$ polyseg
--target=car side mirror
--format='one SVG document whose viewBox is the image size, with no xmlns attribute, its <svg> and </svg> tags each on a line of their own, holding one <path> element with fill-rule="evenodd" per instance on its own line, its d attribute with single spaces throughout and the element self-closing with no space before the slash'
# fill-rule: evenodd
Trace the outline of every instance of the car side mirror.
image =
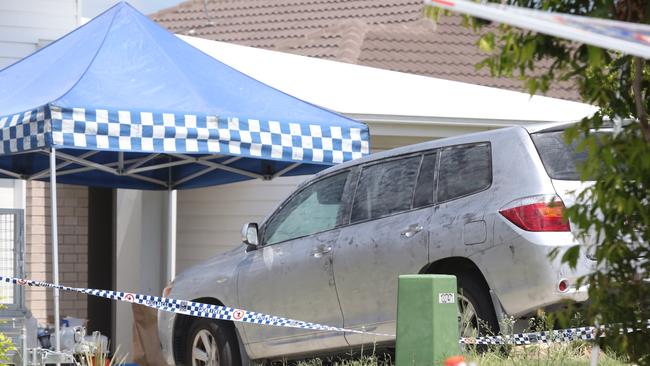
<svg viewBox="0 0 650 366">
<path fill-rule="evenodd" d="M 258 249 L 259 244 L 258 229 L 258 225 L 255 223 L 247 223 L 243 225 L 241 233 L 242 237 L 242 242 L 247 246 L 246 251 L 250 251 Z"/>
</svg>

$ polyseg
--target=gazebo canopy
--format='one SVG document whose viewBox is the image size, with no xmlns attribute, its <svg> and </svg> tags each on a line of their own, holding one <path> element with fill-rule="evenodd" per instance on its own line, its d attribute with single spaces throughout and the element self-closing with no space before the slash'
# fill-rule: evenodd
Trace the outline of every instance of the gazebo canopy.
<svg viewBox="0 0 650 366">
<path fill-rule="evenodd" d="M 58 182 L 96 186 L 147 189 L 180 189 L 228 183 L 248 179 L 312 173 L 331 165 L 369 154 L 368 129 L 363 124 L 298 99 L 266 85 L 208 56 L 162 28 L 126 3 L 119 3 L 91 21 L 50 45 L 0 72 L 0 172 L 2 176 L 27 179 L 45 179 L 49 173 L 48 153 L 56 148 Z"/>
</svg>

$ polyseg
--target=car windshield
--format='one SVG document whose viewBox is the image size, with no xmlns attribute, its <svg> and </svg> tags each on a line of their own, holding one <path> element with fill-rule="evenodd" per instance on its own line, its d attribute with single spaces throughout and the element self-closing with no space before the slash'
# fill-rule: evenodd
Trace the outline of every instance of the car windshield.
<svg viewBox="0 0 650 366">
<path fill-rule="evenodd" d="M 544 166 L 548 174 L 552 179 L 565 180 L 581 180 L 580 171 L 580 166 L 584 163 L 588 156 L 587 150 L 578 151 L 577 148 L 580 142 L 574 140 L 571 144 L 566 144 L 564 136 L 564 131 L 552 131 L 550 132 L 543 132 L 531 134 L 532 139 L 540 156 Z M 596 135 L 603 135 L 610 132 L 597 132 Z"/>
</svg>

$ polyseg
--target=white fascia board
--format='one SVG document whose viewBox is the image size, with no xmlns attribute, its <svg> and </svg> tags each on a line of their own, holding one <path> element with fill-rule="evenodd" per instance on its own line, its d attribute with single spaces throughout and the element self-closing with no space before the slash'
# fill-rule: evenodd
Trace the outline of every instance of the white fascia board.
<svg viewBox="0 0 650 366">
<path fill-rule="evenodd" d="M 565 121 L 578 120 L 595 112 L 598 108 L 586 104 L 518 92 L 362 66 L 314 58 L 179 35 L 180 38 L 218 60 L 260 81 L 301 99 L 343 114 L 407 116 L 446 120 L 502 121 L 508 125 L 532 122 Z"/>
<path fill-rule="evenodd" d="M 553 122 L 549 121 L 545 123 L 538 121 L 511 121 L 480 119 L 460 118 L 445 118 L 410 116 L 380 115 L 358 114 L 345 114 L 346 116 L 365 123 L 369 126 L 370 130 L 371 136 L 393 136 L 416 137 L 441 138 L 455 136 L 470 133 L 477 132 L 519 125 L 523 126 L 530 130 L 538 129 L 540 126 L 545 128 L 550 126 L 554 126 L 567 124 L 567 122 Z"/>
</svg>

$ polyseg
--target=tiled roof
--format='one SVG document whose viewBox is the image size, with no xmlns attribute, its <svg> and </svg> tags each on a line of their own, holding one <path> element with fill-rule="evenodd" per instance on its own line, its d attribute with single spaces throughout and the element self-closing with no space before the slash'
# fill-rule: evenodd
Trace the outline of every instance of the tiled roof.
<svg viewBox="0 0 650 366">
<path fill-rule="evenodd" d="M 520 91 L 523 83 L 518 80 L 491 77 L 486 69 L 476 70 L 475 65 L 486 57 L 476 46 L 478 37 L 462 25 L 460 16 L 441 17 L 440 23 L 435 24 L 423 15 L 423 2 L 419 0 L 190 0 L 151 15 L 153 19 L 173 32 L 215 40 L 275 50 L 392 70 Z M 577 92 L 565 84 L 553 86 L 546 95 L 560 98 L 578 100 Z"/>
</svg>

